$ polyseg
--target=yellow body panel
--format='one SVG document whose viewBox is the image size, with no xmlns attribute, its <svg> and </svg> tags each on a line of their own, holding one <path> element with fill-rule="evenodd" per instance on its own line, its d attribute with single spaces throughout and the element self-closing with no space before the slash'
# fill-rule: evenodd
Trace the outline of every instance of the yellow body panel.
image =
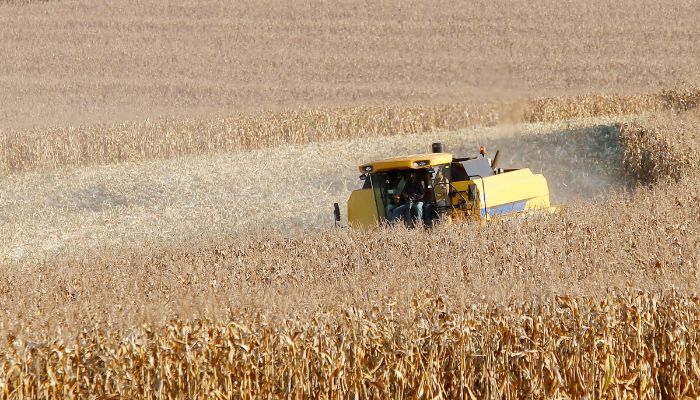
<svg viewBox="0 0 700 400">
<path fill-rule="evenodd" d="M 378 225 L 379 220 L 374 191 L 371 189 L 360 189 L 352 192 L 348 201 L 348 224 L 354 227 Z"/>
<path fill-rule="evenodd" d="M 425 154 L 418 154 L 406 156 L 389 158 L 364 164 L 359 167 L 359 170 L 364 173 L 369 172 L 374 173 L 392 170 L 413 169 L 423 169 L 438 165 L 451 163 L 453 158 L 452 153 L 427 153 Z M 425 162 L 425 164 L 418 166 L 413 163 Z M 371 166 L 371 170 L 366 169 Z"/>
<path fill-rule="evenodd" d="M 483 178 L 477 178 L 470 181 L 453 182 L 453 186 L 461 192 L 466 192 L 470 184 L 475 184 L 478 192 L 478 197 L 472 208 L 473 214 L 477 219 L 484 218 L 488 219 L 497 216 L 538 209 L 546 209 L 550 207 L 548 185 L 545 177 L 540 174 L 533 174 L 528 168 L 503 173 Z M 466 195 L 453 197 L 453 204 L 458 204 Z"/>
</svg>

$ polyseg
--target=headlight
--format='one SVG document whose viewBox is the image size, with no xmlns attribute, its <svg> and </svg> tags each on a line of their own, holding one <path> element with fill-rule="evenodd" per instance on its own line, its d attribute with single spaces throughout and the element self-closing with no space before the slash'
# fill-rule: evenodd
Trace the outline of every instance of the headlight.
<svg viewBox="0 0 700 400">
<path fill-rule="evenodd" d="M 373 169 L 374 168 L 370 165 L 363 167 L 363 171 L 367 172 L 371 172 Z"/>
<path fill-rule="evenodd" d="M 421 161 L 413 162 L 413 166 L 416 167 L 423 167 L 428 165 L 429 163 L 428 161 L 425 160 Z"/>
</svg>

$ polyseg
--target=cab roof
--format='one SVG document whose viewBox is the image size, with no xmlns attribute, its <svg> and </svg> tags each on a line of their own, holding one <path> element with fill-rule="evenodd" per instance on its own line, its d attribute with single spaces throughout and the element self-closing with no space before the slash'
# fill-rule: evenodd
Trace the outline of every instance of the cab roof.
<svg viewBox="0 0 700 400">
<path fill-rule="evenodd" d="M 395 170 L 420 169 L 424 169 L 443 164 L 451 163 L 454 156 L 450 153 L 425 153 L 423 154 L 416 154 L 404 156 L 394 157 L 379 160 L 364 164 L 358 167 L 361 173 L 374 173 Z"/>
</svg>

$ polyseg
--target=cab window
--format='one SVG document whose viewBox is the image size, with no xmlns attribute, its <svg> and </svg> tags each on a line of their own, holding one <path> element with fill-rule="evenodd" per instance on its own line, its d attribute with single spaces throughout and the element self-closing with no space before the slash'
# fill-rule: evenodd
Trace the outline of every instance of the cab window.
<svg viewBox="0 0 700 400">
<path fill-rule="evenodd" d="M 461 163 L 457 162 L 455 162 L 451 164 L 451 181 L 465 181 L 469 180 L 469 177 L 464 167 Z"/>
</svg>

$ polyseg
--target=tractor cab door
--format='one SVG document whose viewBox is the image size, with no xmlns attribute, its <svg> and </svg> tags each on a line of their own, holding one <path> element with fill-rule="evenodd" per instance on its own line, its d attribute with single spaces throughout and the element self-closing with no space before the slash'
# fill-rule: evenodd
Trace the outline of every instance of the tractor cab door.
<svg viewBox="0 0 700 400">
<path fill-rule="evenodd" d="M 387 220 L 391 212 L 399 203 L 395 198 L 401 194 L 405 186 L 407 181 L 404 175 L 404 171 L 398 170 L 372 174 L 372 186 L 374 191 L 374 195 L 377 207 L 377 213 L 380 220 Z"/>
<path fill-rule="evenodd" d="M 432 167 L 429 171 L 427 186 L 427 190 L 424 208 L 424 218 L 427 226 L 431 226 L 433 221 L 442 217 L 452 209 L 450 194 L 452 191 L 452 170 L 450 164 L 445 164 Z"/>
<path fill-rule="evenodd" d="M 450 206 L 450 198 L 452 175 L 452 169 L 449 163 L 444 165 L 436 166 L 431 171 L 431 183 L 429 187 L 432 192 L 432 201 L 437 209 L 438 209 Z"/>
<path fill-rule="evenodd" d="M 424 206 L 433 202 L 433 190 L 432 177 L 429 173 L 429 169 L 407 169 L 388 171 L 372 174 L 372 181 L 377 207 L 377 212 L 381 220 L 388 219 L 395 208 L 404 203 L 400 197 L 409 180 L 409 174 L 417 174 L 417 178 L 425 184 L 426 193 L 423 199 Z"/>
<path fill-rule="evenodd" d="M 470 174 L 475 172 L 474 165 L 466 165 L 462 162 L 453 162 L 450 169 L 451 175 L 449 198 L 448 204 L 450 209 L 448 210 L 453 218 L 462 219 L 470 219 L 478 210 L 479 200 L 479 191 Z M 486 171 L 478 171 L 486 175 Z"/>
</svg>

